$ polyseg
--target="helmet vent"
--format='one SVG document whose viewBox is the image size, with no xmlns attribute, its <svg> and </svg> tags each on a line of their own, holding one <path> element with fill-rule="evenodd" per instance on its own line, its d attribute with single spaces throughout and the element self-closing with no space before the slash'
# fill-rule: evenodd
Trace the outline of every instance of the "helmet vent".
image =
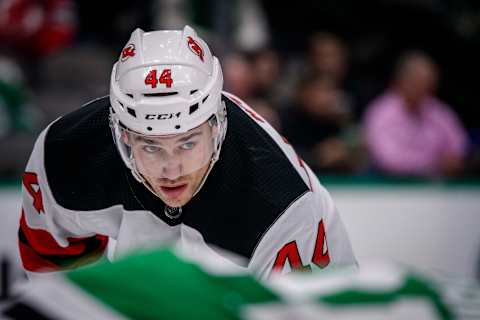
<svg viewBox="0 0 480 320">
<path fill-rule="evenodd" d="M 146 97 L 161 97 L 170 96 L 178 94 L 178 92 L 165 92 L 161 93 L 148 93 L 142 94 Z"/>
<path fill-rule="evenodd" d="M 127 112 L 134 117 L 136 117 L 136 113 L 135 110 L 129 107 L 127 107 Z"/>
<path fill-rule="evenodd" d="M 196 90 L 191 90 L 190 93 L 191 95 L 195 94 L 198 90 L 199 89 L 194 89 Z"/>
<path fill-rule="evenodd" d="M 206 97 L 202 99 L 202 104 L 205 103 L 206 99 L 207 100 L 209 96 L 208 94 Z"/>
<path fill-rule="evenodd" d="M 129 94 L 127 93 L 126 95 L 133 99 L 133 94 Z"/>
<path fill-rule="evenodd" d="M 195 104 L 190 106 L 189 113 L 190 114 L 191 114 L 198 110 L 199 106 L 199 104 L 197 103 Z"/>
</svg>

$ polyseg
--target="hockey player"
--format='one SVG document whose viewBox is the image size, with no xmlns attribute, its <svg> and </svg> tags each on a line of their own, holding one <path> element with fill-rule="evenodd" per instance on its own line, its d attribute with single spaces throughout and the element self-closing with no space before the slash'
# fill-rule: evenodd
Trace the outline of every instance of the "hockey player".
<svg viewBox="0 0 480 320">
<path fill-rule="evenodd" d="M 194 254 L 197 248 L 207 248 L 219 258 L 248 269 L 260 277 L 268 277 L 272 271 L 287 272 L 295 269 L 306 270 L 336 265 L 356 265 L 348 237 L 330 196 L 307 165 L 296 154 L 292 147 L 263 119 L 238 98 L 222 91 L 223 79 L 219 61 L 192 28 L 187 26 L 181 31 L 134 31 L 113 67 L 109 97 L 100 98 L 51 123 L 39 136 L 23 176 L 23 201 L 19 232 L 19 246 L 24 269 L 34 272 L 58 270 L 75 267 L 94 260 L 108 250 L 110 258 L 131 250 L 158 245 L 178 245 Z M 223 251 L 234 252 L 240 259 L 233 259 Z"/>
</svg>

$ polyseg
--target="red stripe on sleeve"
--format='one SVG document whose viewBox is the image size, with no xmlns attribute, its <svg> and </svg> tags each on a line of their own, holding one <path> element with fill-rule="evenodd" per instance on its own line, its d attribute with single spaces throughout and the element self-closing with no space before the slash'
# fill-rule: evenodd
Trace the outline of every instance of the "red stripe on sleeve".
<svg viewBox="0 0 480 320">
<path fill-rule="evenodd" d="M 70 244 L 66 247 L 61 247 L 56 241 L 50 233 L 44 230 L 38 229 L 33 229 L 28 226 L 26 222 L 24 211 L 22 209 L 22 213 L 20 221 L 20 227 L 25 235 L 32 249 L 34 249 L 37 253 L 45 255 L 79 255 L 83 253 L 85 249 L 85 243 L 80 242 L 89 238 L 68 238 Z"/>
<path fill-rule="evenodd" d="M 95 234 L 95 236 L 82 238 L 68 237 L 68 246 L 64 247 L 60 246 L 49 232 L 45 230 L 30 228 L 26 222 L 24 210 L 22 209 L 20 224 L 20 230 L 21 236 L 19 239 L 19 249 L 22 262 L 25 269 L 29 271 L 55 271 L 66 268 L 63 263 L 69 261 L 68 265 L 78 266 L 87 263 L 92 262 L 100 256 L 106 247 L 108 242 L 108 236 Z"/>
<path fill-rule="evenodd" d="M 40 271 L 45 272 L 52 271 L 56 271 L 60 270 L 60 267 L 49 261 L 44 259 L 38 255 L 35 251 L 26 245 L 19 241 L 19 249 L 22 262 L 24 268 L 29 271 L 33 271 L 38 272 Z"/>
</svg>

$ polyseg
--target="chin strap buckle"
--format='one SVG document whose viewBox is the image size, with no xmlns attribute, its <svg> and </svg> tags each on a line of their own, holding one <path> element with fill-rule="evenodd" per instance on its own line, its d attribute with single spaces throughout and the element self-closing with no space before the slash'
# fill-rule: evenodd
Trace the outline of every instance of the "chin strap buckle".
<svg viewBox="0 0 480 320">
<path fill-rule="evenodd" d="M 180 217 L 182 213 L 182 207 L 171 207 L 165 204 L 164 213 L 168 218 L 172 219 L 176 219 Z"/>
</svg>

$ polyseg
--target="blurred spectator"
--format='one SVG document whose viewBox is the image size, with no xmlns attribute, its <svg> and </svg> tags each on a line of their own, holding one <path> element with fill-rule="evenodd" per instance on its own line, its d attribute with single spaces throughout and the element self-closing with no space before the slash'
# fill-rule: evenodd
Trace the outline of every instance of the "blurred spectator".
<svg viewBox="0 0 480 320">
<path fill-rule="evenodd" d="M 72 44 L 77 28 L 77 18 L 74 4 L 72 0 L 0 0 L 0 54 L 6 56 L 15 61 L 20 67 L 25 75 L 25 85 L 35 93 L 35 89 L 43 82 L 42 75 L 39 69 L 44 59 L 53 54 Z"/>
<path fill-rule="evenodd" d="M 253 89 L 253 95 L 258 98 L 266 99 L 272 101 L 276 100 L 279 92 L 280 72 L 280 59 L 277 53 L 271 49 L 262 49 L 255 52 L 251 56 L 251 69 L 254 73 L 254 77 L 250 79 L 254 82 Z"/>
<path fill-rule="evenodd" d="M 282 125 L 283 133 L 300 155 L 315 171 L 335 173 L 346 173 L 356 171 L 358 165 L 360 164 L 352 153 L 351 145 L 356 145 L 355 141 L 346 141 L 351 125 L 351 114 L 348 100 L 340 89 L 336 85 L 336 81 L 327 75 L 312 74 L 307 76 L 300 81 L 297 92 L 297 98 L 293 106 L 286 109 L 282 115 Z"/>
<path fill-rule="evenodd" d="M 432 176 L 441 175 L 451 176 L 461 173 L 463 166 L 463 160 L 466 152 L 467 142 L 466 134 L 461 124 L 449 106 L 434 96 L 438 80 L 438 70 L 431 58 L 422 52 L 409 52 L 400 59 L 396 68 L 391 87 L 383 94 L 375 99 L 367 109 L 364 121 L 366 140 L 374 167 L 384 173 L 398 175 Z"/>
<path fill-rule="evenodd" d="M 68 0 L 2 0 L 0 4 L 0 39 L 3 45 L 18 52 L 20 52 L 28 56 L 43 56 L 53 52 L 71 43 L 76 26 L 76 19 L 72 1 Z"/>
<path fill-rule="evenodd" d="M 282 100 L 283 83 L 280 78 L 281 63 L 278 53 L 272 49 L 264 48 L 251 53 L 250 57 L 251 69 L 255 75 L 252 79 L 253 83 L 253 99 L 249 99 L 247 103 L 272 125 L 277 131 L 281 131 L 281 125 L 280 120 L 279 109 L 284 103 Z"/>
<path fill-rule="evenodd" d="M 245 100 L 251 99 L 253 97 L 254 83 L 255 78 L 252 72 L 251 66 L 245 55 L 238 53 L 227 56 L 224 60 L 223 66 L 224 72 L 225 90 L 232 93 L 242 99 Z"/>
<path fill-rule="evenodd" d="M 23 82 L 23 75 L 20 68 L 15 63 L 15 62 L 5 57 L 0 57 L 0 137 L 5 136 L 15 131 L 23 131 L 31 129 L 31 119 L 27 119 L 30 113 L 24 111 L 28 100 L 26 91 Z"/>
<path fill-rule="evenodd" d="M 225 59 L 224 66 L 224 73 L 226 90 L 233 93 L 243 100 L 256 111 L 276 129 L 280 131 L 281 125 L 280 116 L 278 110 L 279 101 L 277 96 L 281 86 L 278 86 L 280 69 L 278 54 L 274 51 L 269 49 L 260 49 L 260 50 L 247 54 L 238 53 L 232 54 Z"/>
<path fill-rule="evenodd" d="M 325 75 L 329 77 L 336 83 L 337 87 L 343 89 L 343 94 L 348 100 L 352 118 L 358 119 L 361 112 L 357 99 L 359 93 L 358 82 L 349 75 L 350 67 L 349 55 L 350 55 L 348 46 L 341 37 L 335 34 L 327 32 L 316 32 L 309 38 L 309 45 L 308 54 L 306 58 L 306 63 L 303 68 L 303 73 L 308 72 L 313 72 L 320 75 Z"/>
<path fill-rule="evenodd" d="M 266 99 L 258 98 L 254 98 L 246 101 L 246 103 L 253 109 L 273 127 L 280 132 L 281 130 L 281 124 L 280 115 L 276 108 Z"/>
<path fill-rule="evenodd" d="M 109 86 L 109 75 L 111 71 L 111 63 L 115 58 L 109 49 L 98 45 L 90 45 L 85 44 L 64 50 L 51 56 L 43 61 L 40 67 L 40 72 L 42 76 L 42 83 L 38 86 L 38 90 L 36 100 L 39 108 L 44 111 L 48 122 L 52 121 L 61 116 L 75 109 L 89 101 L 99 96 L 107 95 Z"/>
<path fill-rule="evenodd" d="M 36 134 L 39 129 L 42 115 L 38 109 L 30 104 L 30 92 L 25 85 L 24 76 L 19 66 L 12 60 L 0 56 L 0 148 L 3 152 L 0 158 L 0 175 L 14 175 L 20 172 L 24 167 L 34 139 L 33 134 Z"/>
<path fill-rule="evenodd" d="M 282 100 L 290 100 L 295 98 L 295 94 L 296 84 L 300 81 L 300 77 L 305 74 L 311 74 L 328 77 L 334 82 L 335 86 L 343 90 L 344 97 L 349 100 L 351 111 L 355 111 L 356 106 L 349 90 L 347 90 L 346 76 L 349 67 L 348 62 L 348 48 L 340 37 L 332 33 L 322 31 L 313 33 L 309 39 L 307 51 L 301 56 L 296 59 L 292 59 L 287 65 L 287 71 L 280 81 L 283 85 L 280 95 Z"/>
<path fill-rule="evenodd" d="M 324 74 L 332 78 L 337 84 L 342 85 L 345 77 L 347 66 L 347 51 L 346 47 L 340 38 L 330 33 L 320 32 L 313 35 L 310 40 L 310 44 L 308 62 L 308 68 L 311 68 L 311 71 L 318 74 Z"/>
</svg>

